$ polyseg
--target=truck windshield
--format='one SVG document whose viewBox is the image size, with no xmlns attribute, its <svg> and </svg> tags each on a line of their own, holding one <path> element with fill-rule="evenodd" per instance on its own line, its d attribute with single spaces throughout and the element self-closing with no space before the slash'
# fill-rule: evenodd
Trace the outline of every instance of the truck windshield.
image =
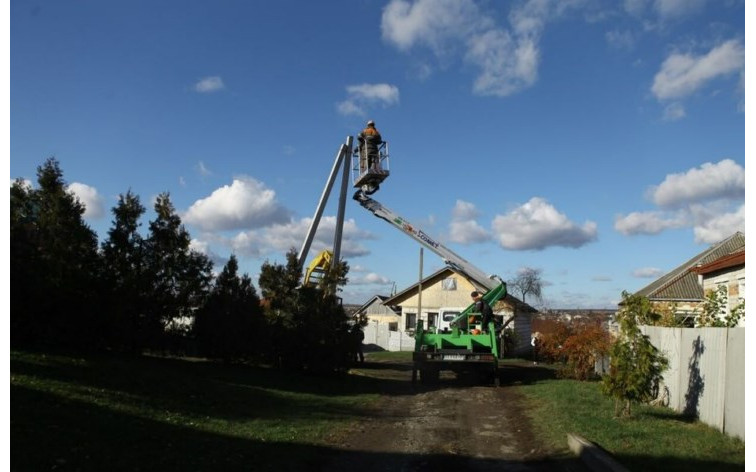
<svg viewBox="0 0 756 472">
<path fill-rule="evenodd" d="M 461 313 L 458 311 L 456 312 L 444 312 L 443 316 L 443 320 L 449 322 L 451 321 L 459 315 Z"/>
</svg>

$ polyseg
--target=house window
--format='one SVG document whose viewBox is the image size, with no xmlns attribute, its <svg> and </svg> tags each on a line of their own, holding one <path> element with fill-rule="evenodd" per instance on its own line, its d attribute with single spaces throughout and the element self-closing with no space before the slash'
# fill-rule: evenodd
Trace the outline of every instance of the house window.
<svg viewBox="0 0 756 472">
<path fill-rule="evenodd" d="M 433 327 L 438 326 L 438 313 L 434 312 L 430 312 L 427 316 L 428 316 L 428 327 Z"/>
<path fill-rule="evenodd" d="M 417 322 L 417 318 L 415 313 L 406 313 L 406 319 L 405 330 L 414 330 L 416 327 Z"/>
<path fill-rule="evenodd" d="M 447 291 L 453 291 L 457 290 L 457 282 L 456 278 L 452 277 L 448 277 L 450 278 L 443 279 L 442 282 L 442 290 Z"/>
<path fill-rule="evenodd" d="M 389 321 L 388 326 L 389 331 L 394 331 L 394 332 L 398 331 L 398 322 L 390 322 Z"/>
</svg>

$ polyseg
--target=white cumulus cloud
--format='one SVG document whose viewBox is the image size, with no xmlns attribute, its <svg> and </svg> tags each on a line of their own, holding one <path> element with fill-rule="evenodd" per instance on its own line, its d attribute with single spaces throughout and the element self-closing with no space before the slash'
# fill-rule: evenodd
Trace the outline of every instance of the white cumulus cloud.
<svg viewBox="0 0 756 472">
<path fill-rule="evenodd" d="M 251 177 L 242 176 L 234 179 L 231 185 L 227 185 L 217 189 L 208 197 L 197 201 L 189 208 L 183 218 L 186 223 L 193 224 L 207 231 L 217 231 L 261 227 L 289 220 L 289 212 L 276 201 L 275 191 L 268 188 L 262 183 Z"/>
<path fill-rule="evenodd" d="M 713 244 L 723 240 L 738 231 L 745 232 L 745 205 L 741 205 L 736 211 L 732 212 L 719 213 L 701 222 L 694 227 L 694 236 L 697 243 Z"/>
<path fill-rule="evenodd" d="M 219 91 L 225 88 L 225 85 L 221 77 L 217 76 L 213 76 L 209 77 L 206 77 L 198 81 L 194 86 L 194 91 L 201 93 L 210 93 Z"/>
<path fill-rule="evenodd" d="M 480 215 L 474 204 L 461 200 L 457 200 L 455 206 L 452 211 L 452 220 L 450 223 L 450 240 L 457 243 L 466 244 L 488 241 L 491 238 L 490 233 L 477 223 L 476 218 Z"/>
<path fill-rule="evenodd" d="M 588 221 L 581 225 L 574 223 L 545 200 L 535 196 L 529 201 L 505 215 L 498 215 L 494 218 L 493 225 L 494 235 L 498 240 L 501 246 L 508 249 L 521 250 L 535 249 L 540 250 L 552 246 L 578 248 L 597 239 L 597 228 L 596 223 Z"/>
<path fill-rule="evenodd" d="M 652 235 L 658 234 L 667 229 L 678 228 L 686 226 L 690 223 L 683 213 L 672 215 L 667 215 L 662 212 L 654 211 L 647 212 L 633 212 L 627 215 L 619 215 L 615 218 L 614 229 L 625 235 L 646 234 Z"/>
<path fill-rule="evenodd" d="M 683 173 L 667 175 L 664 181 L 659 185 L 651 189 L 653 202 L 662 207 L 672 207 L 690 203 L 721 198 L 738 199 L 743 198 L 745 194 L 745 169 L 731 159 L 725 159 L 717 163 L 704 163 L 700 167 L 691 169 Z"/>
<path fill-rule="evenodd" d="M 539 58 L 539 51 L 536 42 L 530 38 L 515 39 L 507 31 L 500 29 L 495 29 L 471 37 L 469 41 L 469 48 L 466 59 L 480 67 L 482 73 L 474 80 L 473 91 L 477 94 L 482 95 L 507 96 L 530 86 L 536 81 Z"/>
<path fill-rule="evenodd" d="M 364 115 L 366 112 L 366 108 L 376 105 L 387 107 L 399 103 L 399 90 L 396 86 L 384 83 L 372 84 L 363 83 L 365 84 L 351 85 L 346 87 L 347 95 L 347 99 L 337 104 L 337 110 L 343 115 Z"/>
<path fill-rule="evenodd" d="M 661 70 L 656 74 L 652 87 L 652 91 L 658 100 L 677 99 L 690 95 L 704 86 L 709 82 L 717 78 L 741 72 L 745 66 L 745 47 L 740 41 L 730 40 L 715 47 L 706 54 L 699 56 L 682 53 L 673 53 L 662 63 Z"/>
<path fill-rule="evenodd" d="M 68 190 L 74 194 L 85 207 L 84 218 L 97 219 L 101 218 L 105 215 L 104 202 L 102 197 L 98 192 L 96 188 L 90 186 L 82 183 L 75 182 L 68 185 Z"/>
<path fill-rule="evenodd" d="M 648 196 L 661 209 L 652 211 L 632 212 L 626 215 L 619 215 L 615 218 L 614 229 L 625 235 L 648 234 L 659 234 L 666 229 L 692 227 L 696 243 L 715 243 L 745 228 L 745 170 L 741 165 L 728 158 L 717 163 L 708 163 L 681 173 L 667 175 L 662 183 L 649 189 Z"/>
<path fill-rule="evenodd" d="M 384 8 L 381 24 L 383 40 L 408 54 L 415 48 L 426 47 L 444 64 L 460 57 L 480 70 L 473 83 L 472 92 L 479 95 L 504 97 L 520 91 L 533 85 L 537 80 L 540 57 L 540 40 L 543 30 L 548 22 L 561 16 L 568 10 L 582 5 L 581 1 L 545 0 L 530 0 L 514 4 L 509 14 L 507 25 L 500 25 L 472 0 L 393 0 Z"/>
<path fill-rule="evenodd" d="M 292 220 L 286 223 L 277 223 L 265 228 L 241 232 L 229 240 L 227 244 L 237 253 L 249 256 L 257 256 L 274 252 L 281 253 L 285 252 L 292 248 L 299 251 L 311 224 L 313 218 L 305 218 L 298 220 Z M 346 219 L 344 223 L 342 235 L 342 257 L 355 257 L 367 255 L 369 251 L 361 242 L 375 238 L 372 234 L 359 228 L 353 219 Z M 311 257 L 324 249 L 332 249 L 337 218 L 333 216 L 323 216 L 321 220 L 311 245 L 309 255 Z"/>
<path fill-rule="evenodd" d="M 434 50 L 437 54 L 441 54 L 450 41 L 465 37 L 480 28 L 490 26 L 492 22 L 483 16 L 475 3 L 471 0 L 417 0 L 413 2 L 402 0 L 392 0 L 385 8 L 382 15 L 381 27 L 383 39 L 405 51 L 418 44 L 423 44 Z"/>
</svg>

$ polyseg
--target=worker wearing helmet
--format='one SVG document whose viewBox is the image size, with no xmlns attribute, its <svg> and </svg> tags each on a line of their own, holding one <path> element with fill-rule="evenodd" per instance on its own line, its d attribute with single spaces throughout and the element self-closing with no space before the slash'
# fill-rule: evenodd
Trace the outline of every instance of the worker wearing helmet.
<svg viewBox="0 0 756 472">
<path fill-rule="evenodd" d="M 373 170 L 378 170 L 379 158 L 378 146 L 382 143 L 382 138 L 380 133 L 376 128 L 373 120 L 369 120 L 366 125 L 366 128 L 358 135 L 360 159 L 360 168 L 362 173 L 369 168 Z"/>
</svg>

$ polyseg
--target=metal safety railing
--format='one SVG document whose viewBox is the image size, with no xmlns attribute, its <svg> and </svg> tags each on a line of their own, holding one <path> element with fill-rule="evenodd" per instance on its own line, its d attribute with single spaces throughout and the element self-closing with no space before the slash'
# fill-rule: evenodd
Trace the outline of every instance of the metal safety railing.
<svg viewBox="0 0 756 472">
<path fill-rule="evenodd" d="M 389 171 L 389 149 L 388 142 L 382 141 L 375 150 L 371 150 L 368 145 L 364 144 L 358 147 L 354 152 L 352 156 L 352 180 L 355 184 L 367 175 L 373 174 L 383 176 L 388 175 Z"/>
</svg>

